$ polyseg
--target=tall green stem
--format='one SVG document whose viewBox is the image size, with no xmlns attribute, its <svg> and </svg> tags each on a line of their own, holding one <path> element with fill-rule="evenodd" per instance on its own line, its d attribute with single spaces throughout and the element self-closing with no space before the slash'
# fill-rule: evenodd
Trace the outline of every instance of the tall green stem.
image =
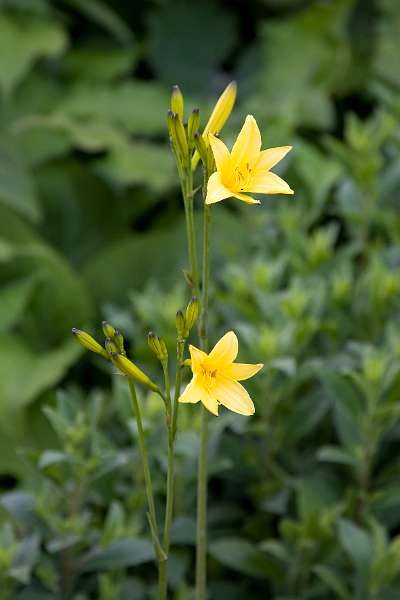
<svg viewBox="0 0 400 600">
<path fill-rule="evenodd" d="M 172 521 L 174 482 L 174 457 L 172 437 L 171 402 L 170 381 L 167 360 L 161 362 L 164 376 L 165 394 L 166 418 L 168 442 L 167 488 L 166 493 L 166 504 L 163 543 L 163 548 L 166 554 L 167 558 L 160 566 L 159 573 L 159 600 L 166 600 L 168 587 L 168 557 L 170 542 L 170 530 Z"/>
<path fill-rule="evenodd" d="M 186 218 L 187 238 L 190 267 L 193 290 L 195 296 L 199 297 L 199 280 L 197 254 L 196 239 L 194 219 L 194 209 L 193 186 L 193 176 L 191 166 L 191 160 L 185 172 L 183 184 L 183 192 Z"/>
<path fill-rule="evenodd" d="M 208 429 L 208 416 L 207 409 L 202 405 L 200 443 L 198 469 L 197 510 L 196 560 L 196 600 L 205 600 L 206 596 L 206 576 L 207 524 L 207 495 Z M 207 351 L 208 341 L 207 325 L 208 315 L 209 259 L 209 239 L 210 221 L 211 215 L 210 210 L 210 206 L 204 203 L 203 244 L 203 260 L 201 312 L 199 329 L 200 343 L 202 349 Z"/>
<path fill-rule="evenodd" d="M 158 562 L 159 570 L 164 558 L 160 554 L 160 548 L 158 540 L 156 512 L 152 485 L 147 450 L 143 428 L 140 406 L 138 401 L 134 384 L 132 380 L 128 379 L 129 388 L 131 400 L 132 409 L 137 422 L 138 440 L 139 451 L 142 465 L 148 509 L 150 523 L 155 551 Z"/>
<path fill-rule="evenodd" d="M 177 429 L 177 425 L 179 406 L 178 397 L 179 399 L 180 394 L 182 375 L 182 366 L 185 344 L 185 340 L 181 339 L 178 339 L 177 344 L 177 358 L 176 369 L 175 390 L 173 407 L 172 426 L 172 430 L 173 440 L 175 441 Z"/>
<path fill-rule="evenodd" d="M 179 339 L 177 343 L 177 359 L 174 398 L 173 404 L 172 419 L 171 418 L 171 403 L 170 382 L 167 362 L 163 363 L 166 402 L 170 408 L 167 411 L 168 449 L 167 488 L 165 520 L 164 527 L 163 548 L 167 556 L 169 555 L 171 530 L 174 504 L 174 482 L 175 460 L 174 449 L 177 425 L 178 406 L 179 406 L 178 400 L 180 393 L 182 364 L 185 341 Z M 160 600 L 164 600 L 167 598 L 168 580 L 168 558 L 160 564 L 159 577 L 159 594 Z"/>
</svg>

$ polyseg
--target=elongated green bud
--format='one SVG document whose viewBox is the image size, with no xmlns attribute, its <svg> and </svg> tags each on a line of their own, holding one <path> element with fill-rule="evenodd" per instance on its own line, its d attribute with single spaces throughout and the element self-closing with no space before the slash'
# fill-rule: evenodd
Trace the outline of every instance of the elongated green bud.
<svg viewBox="0 0 400 600">
<path fill-rule="evenodd" d="M 196 297 L 192 297 L 192 298 L 188 305 L 186 309 L 185 320 L 184 337 L 187 338 L 192 328 L 198 317 L 199 313 L 199 303 Z"/>
<path fill-rule="evenodd" d="M 168 360 L 168 353 L 166 345 L 163 339 L 156 335 L 152 332 L 149 332 L 148 337 L 148 343 L 150 348 L 161 362 Z"/>
<path fill-rule="evenodd" d="M 112 339 L 115 335 L 116 331 L 114 327 L 109 323 L 107 321 L 103 321 L 102 324 L 102 326 L 103 332 L 106 338 L 108 338 Z"/>
<path fill-rule="evenodd" d="M 102 321 L 102 328 L 105 335 L 109 342 L 112 341 L 116 347 L 115 351 L 121 354 L 125 355 L 126 353 L 124 349 L 124 339 L 121 333 L 109 323 L 106 321 Z M 105 348 L 109 351 L 107 347 Z"/>
<path fill-rule="evenodd" d="M 174 143 L 174 135 L 175 137 L 174 128 L 174 120 L 173 115 L 174 117 L 174 112 L 170 110 L 169 110 L 167 114 L 167 124 L 169 136 L 172 142 Z"/>
<path fill-rule="evenodd" d="M 111 356 L 114 354 L 120 353 L 117 345 L 112 338 L 109 337 L 105 339 L 105 348 L 109 355 Z"/>
<path fill-rule="evenodd" d="M 188 145 L 187 141 L 186 132 L 182 121 L 177 113 L 173 113 L 173 127 L 174 135 L 173 140 L 176 145 L 178 151 L 183 158 L 187 158 L 188 154 Z"/>
<path fill-rule="evenodd" d="M 196 132 L 194 136 L 194 142 L 198 155 L 200 158 L 204 166 L 208 165 L 207 164 L 208 156 L 208 152 L 207 147 L 202 136 L 201 136 L 199 132 Z"/>
<path fill-rule="evenodd" d="M 129 378 L 137 381 L 145 385 L 154 391 L 159 392 L 160 390 L 158 386 L 142 371 L 131 361 L 125 356 L 116 353 L 112 353 L 111 355 L 114 365 L 125 375 Z"/>
<path fill-rule="evenodd" d="M 115 329 L 115 334 L 113 339 L 118 348 L 119 353 L 123 355 L 127 355 L 126 354 L 124 347 L 124 339 L 122 335 L 119 330 Z"/>
<path fill-rule="evenodd" d="M 184 337 L 185 327 L 185 318 L 181 310 L 178 310 L 176 314 L 176 327 L 179 338 L 183 338 Z"/>
<path fill-rule="evenodd" d="M 95 353 L 102 355 L 104 358 L 109 359 L 108 355 L 104 348 L 92 336 L 86 332 L 73 327 L 72 332 L 80 344 L 86 349 Z"/>
<path fill-rule="evenodd" d="M 189 149 L 191 150 L 195 147 L 195 142 L 194 137 L 199 128 L 200 124 L 200 120 L 199 109 L 195 108 L 192 112 L 188 119 L 187 134 Z"/>
<path fill-rule="evenodd" d="M 174 85 L 172 89 L 171 100 L 171 111 L 179 116 L 179 118 L 182 122 L 183 118 L 184 102 L 182 93 L 178 85 Z"/>
</svg>

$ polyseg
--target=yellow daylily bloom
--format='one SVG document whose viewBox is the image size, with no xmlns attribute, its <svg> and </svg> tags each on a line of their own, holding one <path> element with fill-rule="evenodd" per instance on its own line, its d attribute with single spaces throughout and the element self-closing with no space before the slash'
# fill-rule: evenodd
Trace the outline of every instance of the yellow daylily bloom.
<svg viewBox="0 0 400 600">
<path fill-rule="evenodd" d="M 222 337 L 209 354 L 191 345 L 189 347 L 191 358 L 191 367 L 193 374 L 193 378 L 178 400 L 184 403 L 196 403 L 200 400 L 206 408 L 215 415 L 218 415 L 218 408 L 220 404 L 233 411 L 243 415 L 252 415 L 255 411 L 254 405 L 247 391 L 239 382 L 253 376 L 262 368 L 264 364 L 254 364 L 234 363 L 238 350 L 238 339 L 234 332 L 230 331 Z"/>
<path fill-rule="evenodd" d="M 294 193 L 287 183 L 277 175 L 269 170 L 283 159 L 286 154 L 291 150 L 291 146 L 276 147 L 261 151 L 261 135 L 256 121 L 252 115 L 248 115 L 233 147 L 231 153 L 221 140 L 211 133 L 208 134 L 209 140 L 215 160 L 217 171 L 211 175 L 208 181 L 206 204 L 212 204 L 232 196 L 250 204 L 256 204 L 260 203 L 246 193 L 275 194 L 290 194 Z"/>
</svg>

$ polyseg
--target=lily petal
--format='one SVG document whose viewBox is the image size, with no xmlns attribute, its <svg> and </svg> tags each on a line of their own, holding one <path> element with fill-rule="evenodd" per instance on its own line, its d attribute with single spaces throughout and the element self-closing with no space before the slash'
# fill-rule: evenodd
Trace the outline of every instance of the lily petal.
<svg viewBox="0 0 400 600">
<path fill-rule="evenodd" d="M 240 381 L 248 379 L 252 377 L 263 368 L 264 364 L 254 364 L 236 363 L 232 363 L 223 369 L 223 375 L 236 381 Z"/>
<path fill-rule="evenodd" d="M 234 361 L 238 353 L 238 340 L 236 335 L 233 331 L 229 331 L 220 339 L 214 347 L 208 356 L 208 360 L 209 362 L 219 366 L 224 365 L 228 365 Z"/>
<path fill-rule="evenodd" d="M 260 204 L 260 201 L 255 199 L 250 196 L 249 196 L 245 194 L 235 193 L 231 195 L 248 204 Z"/>
<path fill-rule="evenodd" d="M 207 190 L 207 194 L 205 202 L 207 204 L 212 204 L 220 201 L 230 197 L 233 195 L 231 191 L 222 184 L 219 173 L 215 171 L 210 177 L 208 181 Z"/>
<path fill-rule="evenodd" d="M 230 155 L 229 151 L 224 142 L 209 132 L 208 137 L 218 171 L 221 171 L 226 163 L 230 160 Z"/>
<path fill-rule="evenodd" d="M 292 146 L 285 146 L 281 147 L 278 147 L 267 149 L 261 152 L 258 160 L 256 165 L 256 169 L 259 170 L 264 169 L 269 170 L 283 159 L 288 152 L 292 149 Z"/>
<path fill-rule="evenodd" d="M 192 345 L 189 345 L 189 350 L 191 357 L 191 366 L 193 373 L 197 372 L 199 368 L 201 363 L 205 361 L 208 357 L 208 355 L 204 352 L 196 347 Z"/>
<path fill-rule="evenodd" d="M 254 175 L 253 179 L 248 189 L 244 190 L 252 193 L 275 194 L 294 194 L 294 192 L 284 180 L 277 175 L 271 172 L 263 172 L 257 171 Z"/>
<path fill-rule="evenodd" d="M 243 415 L 249 416 L 255 413 L 255 407 L 248 393 L 241 384 L 228 378 L 223 377 L 219 377 L 218 383 L 213 392 L 217 398 L 220 404 L 224 405 L 228 409 Z"/>
<path fill-rule="evenodd" d="M 252 164 L 257 160 L 260 153 L 261 145 L 261 135 L 256 121 L 252 115 L 248 115 L 242 128 L 232 149 L 231 156 L 232 165 L 239 167 L 244 163 Z"/>
<path fill-rule="evenodd" d="M 212 394 L 206 392 L 203 388 L 201 400 L 204 406 L 213 414 L 217 416 L 218 416 L 218 402 L 216 397 L 214 393 Z"/>
<path fill-rule="evenodd" d="M 199 384 L 199 382 L 196 376 L 194 376 L 181 395 L 178 400 L 179 402 L 186 403 L 195 403 L 199 402 L 202 398 L 203 392 L 203 388 Z"/>
</svg>

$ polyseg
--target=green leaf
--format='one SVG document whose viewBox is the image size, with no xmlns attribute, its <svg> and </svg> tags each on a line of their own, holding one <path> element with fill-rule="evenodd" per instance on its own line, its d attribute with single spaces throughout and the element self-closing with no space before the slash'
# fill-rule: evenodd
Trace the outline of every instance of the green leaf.
<svg viewBox="0 0 400 600">
<path fill-rule="evenodd" d="M 38 280 L 34 277 L 29 277 L 24 279 L 14 282 L 0 289 L 0 305 L 1 309 L 0 314 L 0 333 L 10 330 L 19 320 L 26 310 L 36 284 Z"/>
<path fill-rule="evenodd" d="M 127 130 L 132 133 L 143 134 L 152 134 L 163 133 L 167 140 L 166 125 L 166 112 L 169 106 L 170 99 L 166 89 L 154 82 L 127 81 L 120 83 L 80 83 L 74 86 L 58 106 L 54 114 L 62 119 L 68 116 L 87 122 L 87 120 L 113 124 L 120 130 Z"/>
<path fill-rule="evenodd" d="M 316 565 L 313 570 L 323 582 L 327 585 L 330 590 L 335 593 L 335 598 L 342 600 L 350 600 L 351 597 L 345 586 L 342 581 L 342 578 L 338 575 L 330 568 L 323 565 Z"/>
<path fill-rule="evenodd" d="M 275 579 L 280 571 L 275 563 L 253 544 L 244 539 L 231 537 L 233 538 L 223 538 L 210 544 L 209 552 L 213 558 L 232 569 L 244 574 L 257 578 Z"/>
<path fill-rule="evenodd" d="M 35 345 L 43 347 L 43 342 L 46 341 L 45 347 L 62 343 L 70 333 L 71 328 L 88 322 L 90 318 L 90 300 L 87 288 L 75 271 L 70 266 L 61 255 L 42 243 L 19 245 L 18 262 L 16 259 L 14 269 L 17 274 L 31 273 L 36 271 L 40 280 L 35 289 L 29 314 L 25 315 L 23 325 L 30 337 L 34 339 Z M 41 343 L 37 344 L 40 338 Z"/>
<path fill-rule="evenodd" d="M 70 339 L 54 349 L 40 353 L 30 350 L 25 340 L 20 339 L 15 335 L 2 334 L 0 338 L 0 396 L 1 400 L 0 415 L 4 418 L 8 411 L 23 407 L 33 401 L 39 394 L 55 385 L 63 377 L 67 370 L 82 352 L 74 339 Z M 13 427 L 10 421 L 9 427 Z"/>
<path fill-rule="evenodd" d="M 360 570 L 364 570 L 369 567 L 373 558 L 373 544 L 371 535 L 350 520 L 344 519 L 340 519 L 338 525 L 338 531 L 339 541 L 344 550 L 355 567 Z"/>
<path fill-rule="evenodd" d="M 95 167 L 96 172 L 106 179 L 118 186 L 128 186 L 141 184 L 149 187 L 156 192 L 175 185 L 175 173 L 172 158 L 168 148 L 159 145 L 143 142 L 134 142 L 132 143 L 121 143 L 114 146 L 107 156 L 97 161 Z"/>
<path fill-rule="evenodd" d="M 129 72 L 134 68 L 138 53 L 135 49 L 120 48 L 116 47 L 90 46 L 76 49 L 72 49 L 66 57 L 65 61 L 65 65 L 69 73 L 78 80 L 85 81 L 105 81 L 112 80 Z"/>
<path fill-rule="evenodd" d="M 320 448 L 317 454 L 317 458 L 321 461 L 347 465 L 354 467 L 357 466 L 357 459 L 352 455 L 348 452 L 339 447 L 331 446 L 325 446 Z"/>
<path fill-rule="evenodd" d="M 136 566 L 154 560 L 154 551 L 151 542 L 145 539 L 139 538 L 127 538 L 113 542 L 104 548 L 95 549 L 82 558 L 82 572 L 93 571 L 97 571 L 113 569 L 119 569 L 131 566 Z"/>
<path fill-rule="evenodd" d="M 335 481 L 331 479 L 321 471 L 311 476 L 304 476 L 295 481 L 295 485 L 297 492 L 297 498 L 299 515 L 303 519 L 311 519 L 318 518 L 322 511 L 334 507 L 338 499 L 339 491 L 335 485 Z"/>
<path fill-rule="evenodd" d="M 0 202 L 8 206 L 25 217 L 35 222 L 39 221 L 41 213 L 37 198 L 33 179 L 29 171 L 24 164 L 19 154 L 13 145 L 11 140 L 4 140 L 0 145 Z"/>
<path fill-rule="evenodd" d="M 54 22 L 49 21 L 26 14 L 22 17 L 18 17 L 9 13 L 3 12 L 0 16 L 0 86 L 6 94 L 10 93 L 15 86 L 20 82 L 36 60 L 41 57 L 56 56 L 64 50 L 67 42 L 66 36 L 62 27 Z"/>
<path fill-rule="evenodd" d="M 84 275 L 97 303 L 104 303 L 108 301 L 120 301 L 128 296 L 128 292 L 133 289 L 140 289 L 148 279 L 148 273 L 151 272 L 153 277 L 165 283 L 168 279 L 169 285 L 179 277 L 179 271 L 185 267 L 185 259 L 181 250 L 185 241 L 185 234 L 180 220 L 178 227 L 174 228 L 170 227 L 167 231 L 154 231 L 125 238 L 102 251 L 98 252 L 94 259 L 88 262 L 84 270 Z M 175 264 L 176 273 L 172 274 L 169 269 L 170 264 Z"/>
<path fill-rule="evenodd" d="M 118 13 L 112 10 L 106 3 L 101 0 L 66 0 L 69 4 L 110 33 L 112 35 L 120 42 L 124 44 L 128 44 L 132 42 L 133 37 L 132 33 L 125 23 L 123 19 L 119 17 Z"/>
</svg>

